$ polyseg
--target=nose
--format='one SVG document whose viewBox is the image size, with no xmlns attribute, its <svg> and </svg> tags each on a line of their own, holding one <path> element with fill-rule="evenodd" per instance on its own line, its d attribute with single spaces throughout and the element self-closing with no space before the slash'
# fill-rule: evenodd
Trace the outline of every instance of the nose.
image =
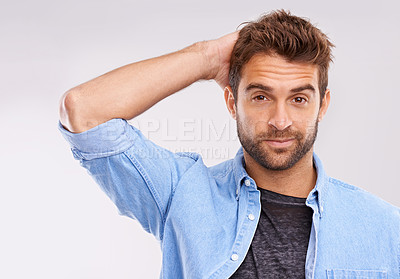
<svg viewBox="0 0 400 279">
<path fill-rule="evenodd" d="M 278 103 L 271 109 L 270 120 L 269 118 L 268 124 L 274 127 L 278 130 L 283 130 L 292 125 L 292 121 L 289 115 L 286 107 L 285 104 L 278 104 Z"/>
</svg>

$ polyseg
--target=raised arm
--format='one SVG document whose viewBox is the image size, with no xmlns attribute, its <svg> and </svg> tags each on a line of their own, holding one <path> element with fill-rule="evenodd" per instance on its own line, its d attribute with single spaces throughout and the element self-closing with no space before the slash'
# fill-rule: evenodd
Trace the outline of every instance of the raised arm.
<svg viewBox="0 0 400 279">
<path fill-rule="evenodd" d="M 205 41 L 196 43 L 179 51 L 158 57 L 134 63 L 118 68 L 69 90 L 62 97 L 60 101 L 60 121 L 65 128 L 74 133 L 83 132 L 114 118 L 132 119 L 154 105 L 161 100 L 199 80 L 207 80 L 214 79 L 223 89 L 228 83 L 228 76 L 230 56 L 238 35 L 238 30 L 215 40 Z"/>
</svg>

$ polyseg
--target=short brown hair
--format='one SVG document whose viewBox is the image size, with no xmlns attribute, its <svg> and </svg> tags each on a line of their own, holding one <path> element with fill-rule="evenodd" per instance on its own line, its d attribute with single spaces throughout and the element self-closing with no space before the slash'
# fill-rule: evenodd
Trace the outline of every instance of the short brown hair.
<svg viewBox="0 0 400 279">
<path fill-rule="evenodd" d="M 239 37 L 233 48 L 230 62 L 229 81 L 236 103 L 237 99 L 238 88 L 240 81 L 242 68 L 255 54 L 264 53 L 268 55 L 272 55 L 276 54 L 286 59 L 290 62 L 299 62 L 312 64 L 318 66 L 318 85 L 320 93 L 320 103 L 321 105 L 328 83 L 328 71 L 329 65 L 333 58 L 331 50 L 334 45 L 329 41 L 328 37 L 306 19 L 295 16 L 283 10 L 278 10 L 262 16 L 257 21 L 249 22 L 245 22 L 240 25 L 247 24 L 239 31 Z"/>
</svg>

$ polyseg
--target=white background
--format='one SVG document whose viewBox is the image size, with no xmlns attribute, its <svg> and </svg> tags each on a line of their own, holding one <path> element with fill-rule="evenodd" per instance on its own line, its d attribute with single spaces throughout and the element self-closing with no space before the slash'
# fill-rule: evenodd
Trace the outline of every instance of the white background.
<svg viewBox="0 0 400 279">
<path fill-rule="evenodd" d="M 57 129 L 59 99 L 66 90 L 122 65 L 174 51 L 200 40 L 213 39 L 235 30 L 241 22 L 255 19 L 262 13 L 281 8 L 290 9 L 294 14 L 308 18 L 327 34 L 335 44 L 335 63 L 331 69 L 329 85 L 332 92 L 331 105 L 320 129 L 315 149 L 329 175 L 366 189 L 396 206 L 400 206 L 399 160 L 400 156 L 399 137 L 399 103 L 400 25 L 398 1 L 375 1 L 371 4 L 366 1 L 155 1 L 80 1 L 43 1 L 2 1 L 0 11 L 0 119 L 1 123 L 0 200 L 0 278 L 66 278 L 158 278 L 161 264 L 161 255 L 157 241 L 143 230 L 137 222 L 118 215 L 117 210 L 82 167 L 73 158 L 68 145 Z M 188 119 L 195 124 L 203 120 L 213 121 L 216 128 L 232 124 L 224 104 L 222 90 L 213 82 L 202 82 L 193 85 L 158 104 L 136 120 L 151 123 L 166 119 L 174 128 L 181 119 Z M 227 148 L 232 158 L 240 145 L 231 136 L 213 139 L 167 141 L 159 131 L 148 135 L 154 141 L 168 148 L 194 147 L 199 150 L 209 148 Z M 207 156 L 204 161 L 211 165 L 228 158 Z"/>
</svg>

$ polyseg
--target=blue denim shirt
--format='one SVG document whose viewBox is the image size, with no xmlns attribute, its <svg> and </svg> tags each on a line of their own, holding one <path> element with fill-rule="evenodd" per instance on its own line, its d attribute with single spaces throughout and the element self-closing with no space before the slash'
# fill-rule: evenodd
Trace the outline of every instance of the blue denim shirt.
<svg viewBox="0 0 400 279">
<path fill-rule="evenodd" d="M 260 195 L 255 182 L 245 171 L 242 147 L 234 158 L 212 167 L 205 166 L 200 155 L 195 153 L 173 153 L 147 140 L 139 130 L 122 119 L 113 119 L 82 133 L 70 133 L 58 121 L 58 128 L 69 143 L 74 156 L 115 204 L 121 214 L 137 220 L 147 232 L 151 233 L 159 240 L 162 252 L 162 266 L 160 278 L 229 278 L 241 264 L 245 257 L 254 236 L 261 210 Z M 307 252 L 305 269 L 307 278 L 400 278 L 400 209 L 361 189 L 327 176 L 319 158 L 313 154 L 318 177 L 314 188 L 307 197 L 306 205 L 313 209 L 312 228 Z"/>
</svg>

